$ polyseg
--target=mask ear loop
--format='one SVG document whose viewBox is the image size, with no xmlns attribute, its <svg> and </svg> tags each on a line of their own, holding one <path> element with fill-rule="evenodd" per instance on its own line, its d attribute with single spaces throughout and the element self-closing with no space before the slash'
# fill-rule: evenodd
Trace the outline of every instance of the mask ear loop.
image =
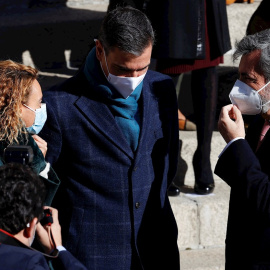
<svg viewBox="0 0 270 270">
<path fill-rule="evenodd" d="M 105 59 L 106 66 L 108 73 L 108 78 L 110 73 L 107 63 L 107 61 L 106 54 L 103 46 L 103 51 Z"/>
<path fill-rule="evenodd" d="M 264 104 L 261 105 L 264 106 L 270 103 L 270 100 L 268 101 Z"/>
<path fill-rule="evenodd" d="M 22 105 L 26 107 L 27 107 L 27 108 L 36 113 L 37 112 L 25 104 Z"/>
<path fill-rule="evenodd" d="M 106 55 L 105 52 L 104 48 L 103 46 L 103 51 L 105 58 L 106 67 L 109 75 L 109 73 L 110 73 L 108 68 Z M 100 65 L 103 72 L 106 78 L 107 78 L 107 77 L 102 67 L 101 63 L 100 61 Z M 94 42 L 98 41 L 98 39 L 94 39 Z"/>
<path fill-rule="evenodd" d="M 257 93 L 258 93 L 263 90 L 266 86 L 270 84 L 270 81 L 266 83 L 262 88 L 257 91 Z M 268 101 L 264 104 L 260 105 L 263 106 L 264 106 L 268 104 L 269 102 L 270 104 L 270 100 Z M 262 103 L 262 100 L 261 101 Z"/>
<path fill-rule="evenodd" d="M 262 90 L 268 85 L 270 84 L 270 81 L 266 83 L 262 88 L 257 91 L 258 94 L 261 90 Z"/>
</svg>

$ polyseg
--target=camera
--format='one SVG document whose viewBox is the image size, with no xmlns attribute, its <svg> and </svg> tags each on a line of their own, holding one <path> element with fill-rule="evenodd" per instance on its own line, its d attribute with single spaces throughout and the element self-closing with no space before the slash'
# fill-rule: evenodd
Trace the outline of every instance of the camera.
<svg viewBox="0 0 270 270">
<path fill-rule="evenodd" d="M 40 221 L 40 222 L 42 226 L 46 225 L 50 226 L 53 222 L 53 220 L 52 213 L 50 209 L 44 209 L 43 216 Z"/>
<path fill-rule="evenodd" d="M 27 145 L 11 145 L 4 149 L 4 159 L 6 163 L 12 163 L 10 162 L 20 163 L 24 165 L 26 165 L 32 162 L 34 156 L 32 147 Z"/>
</svg>

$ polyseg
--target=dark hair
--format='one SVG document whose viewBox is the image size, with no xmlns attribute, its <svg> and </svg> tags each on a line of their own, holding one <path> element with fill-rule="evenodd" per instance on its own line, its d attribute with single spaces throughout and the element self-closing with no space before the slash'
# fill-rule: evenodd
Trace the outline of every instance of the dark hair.
<svg viewBox="0 0 270 270">
<path fill-rule="evenodd" d="M 43 204 L 45 196 L 45 187 L 42 181 L 37 174 L 34 173 L 31 168 L 26 165 L 22 165 L 18 163 L 9 163 L 0 167 L 0 228 L 14 235 L 16 234 L 26 227 L 27 223 L 31 222 L 36 217 L 40 219 L 43 212 Z"/>
<path fill-rule="evenodd" d="M 269 81 L 270 79 L 270 29 L 266 29 L 266 30 L 261 31 L 254 34 L 245 36 L 243 39 L 235 44 L 236 49 L 233 55 L 233 59 L 234 61 L 239 58 L 239 57 L 250 53 L 253 51 L 257 50 L 261 51 L 259 65 L 262 71 L 265 78 Z"/>
<path fill-rule="evenodd" d="M 142 12 L 134 8 L 128 6 L 126 7 L 118 7 L 111 11 L 107 13 L 102 23 L 98 38 L 104 47 L 106 54 L 114 47 L 117 47 L 121 50 L 130 53 L 134 55 L 141 55 L 144 50 L 151 44 L 153 45 L 155 40 L 154 32 L 150 22 L 146 15 Z"/>
</svg>

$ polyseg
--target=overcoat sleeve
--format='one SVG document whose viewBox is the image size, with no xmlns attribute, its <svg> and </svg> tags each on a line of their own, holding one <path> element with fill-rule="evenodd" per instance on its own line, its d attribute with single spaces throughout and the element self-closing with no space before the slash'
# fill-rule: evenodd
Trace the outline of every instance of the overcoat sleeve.
<svg viewBox="0 0 270 270">
<path fill-rule="evenodd" d="M 263 172 L 260 165 L 259 161 L 250 147 L 247 141 L 243 139 L 234 142 L 229 146 L 221 156 L 218 161 L 214 172 L 220 177 L 233 189 L 237 190 L 239 193 L 239 197 L 246 199 L 251 208 L 260 214 L 270 216 L 270 184 L 268 175 Z"/>
</svg>

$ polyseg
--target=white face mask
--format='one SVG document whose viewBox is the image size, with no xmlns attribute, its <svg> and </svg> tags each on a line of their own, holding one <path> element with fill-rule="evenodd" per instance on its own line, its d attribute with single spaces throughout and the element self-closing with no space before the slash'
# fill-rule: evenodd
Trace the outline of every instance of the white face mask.
<svg viewBox="0 0 270 270">
<path fill-rule="evenodd" d="M 269 107 L 265 105 L 270 104 L 270 100 L 267 100 L 263 105 L 262 99 L 262 98 L 259 94 L 259 92 L 265 88 L 270 82 L 270 81 L 260 89 L 257 91 L 252 88 L 246 84 L 239 80 L 237 80 L 234 85 L 229 95 L 230 101 L 231 99 L 232 104 L 236 105 L 241 112 L 242 114 L 251 115 L 255 115 L 260 113 L 260 112 L 264 113 L 268 111 Z M 266 98 L 263 98 L 264 102 Z"/>
<path fill-rule="evenodd" d="M 103 72 L 109 83 L 113 85 L 120 94 L 126 99 L 131 95 L 136 88 L 143 80 L 146 74 L 146 73 L 138 77 L 122 77 L 116 76 L 110 73 L 108 67 L 107 63 L 106 56 L 104 49 L 103 50 L 105 58 L 105 61 L 108 72 L 108 77 L 106 77 L 105 73 Z M 103 70 L 102 65 L 101 66 L 102 70 Z"/>
<path fill-rule="evenodd" d="M 26 128 L 29 133 L 33 135 L 33 134 L 37 134 L 40 132 L 44 125 L 47 119 L 46 103 L 42 103 L 41 106 L 42 107 L 35 110 L 28 106 L 24 104 L 23 105 L 35 113 L 35 119 L 33 125 L 30 127 L 28 127 Z"/>
</svg>

